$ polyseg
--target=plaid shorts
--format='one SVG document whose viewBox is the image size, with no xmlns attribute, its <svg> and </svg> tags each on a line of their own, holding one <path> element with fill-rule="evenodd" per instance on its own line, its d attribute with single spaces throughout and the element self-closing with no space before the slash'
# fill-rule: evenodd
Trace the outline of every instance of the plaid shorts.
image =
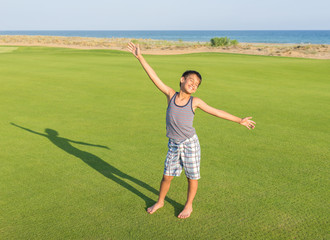
<svg viewBox="0 0 330 240">
<path fill-rule="evenodd" d="M 199 141 L 197 135 L 194 136 L 182 142 L 176 142 L 169 138 L 168 147 L 168 152 L 166 157 L 164 171 L 164 175 L 169 176 L 180 176 L 183 167 L 187 178 L 196 180 L 200 178 L 200 157 L 201 155 L 200 150 L 200 146 Z"/>
</svg>

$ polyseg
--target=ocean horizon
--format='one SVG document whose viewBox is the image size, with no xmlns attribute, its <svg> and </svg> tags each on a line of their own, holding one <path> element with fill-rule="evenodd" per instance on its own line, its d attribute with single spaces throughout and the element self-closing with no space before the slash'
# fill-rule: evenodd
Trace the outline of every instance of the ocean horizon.
<svg viewBox="0 0 330 240">
<path fill-rule="evenodd" d="M 218 37 L 227 37 L 231 39 L 235 39 L 240 42 L 251 43 L 271 43 L 306 44 L 330 44 L 330 30 L 7 30 L 5 31 L 0 31 L 0 35 L 30 35 L 53 36 L 78 37 L 112 38 L 152 39 L 158 40 L 177 41 L 202 42 L 209 42 L 211 38 Z"/>
</svg>

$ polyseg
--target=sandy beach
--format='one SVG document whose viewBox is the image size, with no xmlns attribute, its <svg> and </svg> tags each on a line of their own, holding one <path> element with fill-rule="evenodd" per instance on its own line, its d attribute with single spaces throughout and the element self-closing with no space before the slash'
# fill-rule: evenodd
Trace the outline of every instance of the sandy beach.
<svg viewBox="0 0 330 240">
<path fill-rule="evenodd" d="M 275 56 L 323 59 L 330 59 L 330 45 L 326 44 L 280 44 L 258 43 L 240 43 L 236 46 L 220 47 L 211 47 L 209 42 L 194 42 L 172 41 L 144 39 L 112 38 L 69 37 L 45 36 L 30 36 L 8 35 L 0 35 L 0 46 L 38 46 L 57 47 L 83 49 L 110 49 L 127 51 L 127 44 L 131 41 L 139 44 L 144 54 L 164 55 L 210 52 L 212 52 L 246 54 L 256 55 Z"/>
</svg>

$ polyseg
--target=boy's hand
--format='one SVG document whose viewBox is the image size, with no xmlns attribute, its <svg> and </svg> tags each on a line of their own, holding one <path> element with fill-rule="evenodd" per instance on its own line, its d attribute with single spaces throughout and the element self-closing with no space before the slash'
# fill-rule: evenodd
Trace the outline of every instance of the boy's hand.
<svg viewBox="0 0 330 240">
<path fill-rule="evenodd" d="M 129 46 L 127 47 L 130 52 L 137 58 L 139 58 L 141 56 L 141 52 L 139 46 L 139 44 L 135 45 L 135 44 L 131 42 L 127 45 Z"/>
<path fill-rule="evenodd" d="M 248 117 L 244 118 L 238 123 L 245 126 L 250 130 L 255 128 L 255 125 L 253 124 L 257 124 L 253 121 L 249 119 L 253 118 L 251 117 Z"/>
</svg>

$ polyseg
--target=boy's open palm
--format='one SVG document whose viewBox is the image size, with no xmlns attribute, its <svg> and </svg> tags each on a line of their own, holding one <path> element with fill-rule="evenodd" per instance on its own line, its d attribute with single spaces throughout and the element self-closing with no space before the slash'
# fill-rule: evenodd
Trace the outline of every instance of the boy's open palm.
<svg viewBox="0 0 330 240">
<path fill-rule="evenodd" d="M 254 121 L 250 120 L 252 117 L 245 117 L 247 118 L 243 118 L 239 124 L 246 126 L 250 131 L 252 127 L 253 130 L 255 127 L 254 123 L 255 125 L 256 123 Z"/>
<path fill-rule="evenodd" d="M 138 43 L 136 46 L 134 43 L 130 42 L 128 45 L 128 49 L 137 59 L 141 54 L 141 52 Z"/>
</svg>

